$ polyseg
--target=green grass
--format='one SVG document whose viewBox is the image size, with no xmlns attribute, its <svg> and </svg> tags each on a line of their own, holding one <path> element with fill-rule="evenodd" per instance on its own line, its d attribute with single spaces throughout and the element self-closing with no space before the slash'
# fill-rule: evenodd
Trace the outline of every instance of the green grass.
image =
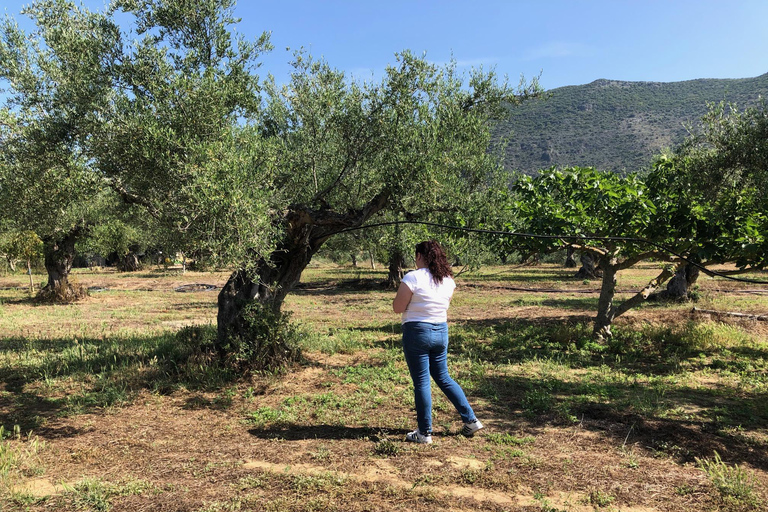
<svg viewBox="0 0 768 512">
<path fill-rule="evenodd" d="M 755 478 L 753 474 L 738 465 L 730 466 L 723 462 L 719 454 L 715 452 L 713 458 L 696 459 L 698 465 L 707 475 L 720 494 L 723 500 L 728 506 L 756 510 L 760 509 L 764 502 L 755 489 Z"/>
</svg>

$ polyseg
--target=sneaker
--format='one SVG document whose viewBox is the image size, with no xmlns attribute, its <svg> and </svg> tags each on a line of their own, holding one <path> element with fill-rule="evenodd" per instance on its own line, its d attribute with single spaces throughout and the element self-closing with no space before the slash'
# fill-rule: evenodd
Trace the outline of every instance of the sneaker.
<svg viewBox="0 0 768 512">
<path fill-rule="evenodd" d="M 465 423 L 462 429 L 461 434 L 466 437 L 471 437 L 479 430 L 483 428 L 482 423 L 477 419 L 473 421 Z"/>
<path fill-rule="evenodd" d="M 421 434 L 418 429 L 414 431 L 406 434 L 406 441 L 418 443 L 423 444 L 432 444 L 432 436 L 429 434 Z"/>
</svg>

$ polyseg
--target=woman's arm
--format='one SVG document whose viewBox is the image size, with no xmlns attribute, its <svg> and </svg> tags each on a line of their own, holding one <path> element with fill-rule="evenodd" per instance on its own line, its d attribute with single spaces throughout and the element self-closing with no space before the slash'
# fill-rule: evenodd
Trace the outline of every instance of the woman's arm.
<svg viewBox="0 0 768 512">
<path fill-rule="evenodd" d="M 397 293 L 393 301 L 393 309 L 395 313 L 403 313 L 406 309 L 411 300 L 413 293 L 410 289 L 406 284 L 401 282 L 398 289 Z"/>
</svg>

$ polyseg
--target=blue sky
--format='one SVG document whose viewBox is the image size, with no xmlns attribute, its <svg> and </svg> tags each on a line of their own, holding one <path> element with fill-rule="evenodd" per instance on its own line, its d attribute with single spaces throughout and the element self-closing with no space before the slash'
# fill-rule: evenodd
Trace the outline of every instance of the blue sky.
<svg viewBox="0 0 768 512">
<path fill-rule="evenodd" d="M 324 57 L 331 65 L 361 79 L 379 78 L 386 65 L 394 62 L 394 53 L 407 48 L 441 64 L 454 57 L 460 66 L 492 66 L 515 83 L 521 74 L 529 78 L 541 74 L 541 83 L 546 89 L 587 83 L 601 78 L 635 81 L 677 81 L 701 78 L 746 78 L 768 73 L 768 0 L 619 0 L 463 1 L 284 0 L 256 1 L 239 0 L 235 13 L 243 19 L 237 30 L 254 38 L 263 31 L 270 31 L 275 50 L 264 58 L 263 70 L 272 72 L 280 82 L 286 78 L 291 54 L 285 50 L 305 47 L 312 55 Z M 16 15 L 27 0 L 3 0 L 5 12 Z M 85 0 L 88 8 L 103 8 L 105 0 Z"/>
</svg>

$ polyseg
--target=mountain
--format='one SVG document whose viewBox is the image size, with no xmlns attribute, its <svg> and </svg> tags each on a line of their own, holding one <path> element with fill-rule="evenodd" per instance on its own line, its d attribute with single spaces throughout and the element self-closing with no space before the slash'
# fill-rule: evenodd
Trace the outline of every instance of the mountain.
<svg viewBox="0 0 768 512">
<path fill-rule="evenodd" d="M 545 99 L 529 101 L 509 109 L 509 117 L 496 124 L 492 133 L 497 148 L 505 143 L 504 166 L 530 174 L 536 174 L 539 170 L 553 166 L 590 166 L 623 174 L 648 169 L 653 157 L 681 142 L 687 134 L 686 126 L 695 125 L 707 109 L 707 103 L 724 101 L 736 104 L 740 110 L 757 102 L 759 97 L 768 98 L 768 73 L 758 77 L 742 79 L 701 79 L 671 83 L 649 82 L 630 82 L 600 79 L 585 85 L 561 87 L 547 92 Z"/>
</svg>

